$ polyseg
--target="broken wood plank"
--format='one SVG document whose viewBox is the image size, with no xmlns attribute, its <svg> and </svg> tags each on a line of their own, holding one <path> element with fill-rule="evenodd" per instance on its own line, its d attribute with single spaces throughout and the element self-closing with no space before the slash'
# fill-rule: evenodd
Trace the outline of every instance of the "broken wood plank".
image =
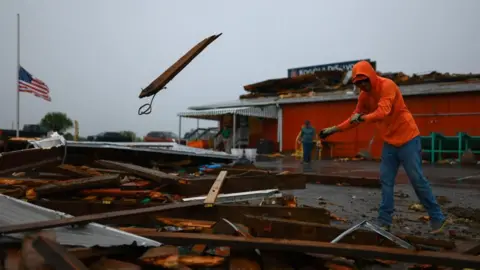
<svg viewBox="0 0 480 270">
<path fill-rule="evenodd" d="M 28 170 L 45 166 L 55 166 L 59 165 L 62 159 L 64 152 L 63 147 L 57 147 L 59 148 L 43 149 L 28 149 L 16 151 L 9 152 L 5 152 L 0 154 L 0 174 L 6 174 Z"/>
<path fill-rule="evenodd" d="M 136 176 L 143 178 L 147 180 L 153 181 L 159 184 L 163 184 L 170 183 L 177 180 L 180 180 L 181 178 L 177 176 L 168 174 L 160 171 L 151 169 L 136 165 L 119 162 L 106 160 L 98 160 L 95 162 L 107 168 L 117 170 L 121 170 L 129 173 Z"/>
<path fill-rule="evenodd" d="M 233 176 L 226 177 L 226 178 L 222 186 L 222 193 L 233 193 L 253 191 L 257 190 L 276 189 L 283 190 L 306 189 L 306 176 L 302 174 L 287 174 L 285 175 L 272 175 L 250 176 L 241 177 Z M 183 179 L 164 188 L 164 191 L 172 194 L 176 194 L 187 197 L 200 196 L 208 193 L 215 180 L 214 178 L 206 178 L 202 179 Z"/>
<path fill-rule="evenodd" d="M 147 97 L 155 94 L 159 91 L 163 89 L 167 84 L 169 82 L 181 71 L 199 54 L 209 45 L 219 37 L 222 35 L 221 33 L 219 34 L 210 36 L 201 41 L 192 48 L 172 65 L 159 76 L 144 89 L 140 92 L 139 98 Z"/>
<path fill-rule="evenodd" d="M 7 234 L 30 231 L 59 227 L 78 224 L 83 224 L 111 219 L 121 217 L 130 217 L 145 214 L 150 214 L 167 210 L 172 209 L 188 207 L 190 206 L 203 205 L 203 202 L 185 202 L 183 203 L 174 203 L 166 205 L 151 207 L 136 209 L 103 213 L 99 214 L 88 215 L 69 218 L 37 222 L 6 226 L 0 227 L 0 234 Z"/>
<path fill-rule="evenodd" d="M 394 260 L 401 261 L 418 263 L 439 265 L 455 267 L 472 268 L 476 269 L 480 267 L 480 257 L 449 252 L 414 251 L 396 248 L 343 244 L 338 243 L 334 244 L 325 242 L 298 240 L 275 239 L 269 238 L 250 238 L 222 235 L 203 234 L 199 233 L 163 232 L 153 232 L 148 234 L 148 238 L 167 244 L 183 246 L 193 244 L 205 244 L 215 246 L 228 246 L 238 248 L 244 248 L 266 250 L 292 251 L 308 253 L 329 254 L 346 257 L 358 257 L 372 259 Z"/>
<path fill-rule="evenodd" d="M 260 237 L 277 238 L 330 242 L 343 232 L 349 228 L 333 226 L 311 222 L 293 220 L 289 220 L 281 218 L 261 216 L 255 216 L 246 214 L 243 224 L 251 230 L 252 235 Z M 363 230 L 358 230 L 353 233 L 342 238 L 342 243 L 352 244 L 373 245 L 378 245 L 379 243 L 377 234 L 371 231 Z M 455 242 L 444 240 L 423 238 L 411 235 L 396 235 L 414 245 L 421 245 L 437 247 L 451 250 L 455 248 Z M 397 247 L 392 241 L 383 241 L 382 245 L 387 245 L 393 247 Z"/>
<path fill-rule="evenodd" d="M 29 199 L 33 199 L 39 196 L 72 191 L 79 190 L 87 188 L 106 187 L 113 186 L 118 186 L 120 183 L 119 175 L 99 175 L 101 176 L 96 176 L 84 178 L 62 181 L 58 181 L 41 186 L 29 191 L 28 195 Z"/>
<path fill-rule="evenodd" d="M 215 181 L 211 187 L 211 188 L 205 200 L 204 201 L 205 206 L 209 207 L 213 205 L 214 204 L 219 193 L 224 182 L 224 180 L 227 175 L 227 171 L 221 171 L 218 175 L 217 179 Z"/>
<path fill-rule="evenodd" d="M 58 169 L 63 170 L 69 173 L 75 174 L 81 177 L 89 177 L 101 175 L 103 174 L 99 172 L 86 166 L 76 166 L 68 164 L 63 164 L 59 166 L 58 165 Z"/>
<path fill-rule="evenodd" d="M 51 180 L 37 179 L 15 178 L 4 177 L 0 178 L 0 184 L 3 185 L 10 185 L 14 186 L 17 185 L 30 187 L 34 187 L 41 186 L 55 181 Z"/>
<path fill-rule="evenodd" d="M 40 236 L 36 238 L 33 242 L 33 246 L 38 253 L 42 256 L 47 264 L 54 267 L 55 269 L 76 270 L 88 270 L 88 268 L 78 259 L 74 255 L 69 254 L 67 250 L 57 243 L 53 241 Z"/>
</svg>

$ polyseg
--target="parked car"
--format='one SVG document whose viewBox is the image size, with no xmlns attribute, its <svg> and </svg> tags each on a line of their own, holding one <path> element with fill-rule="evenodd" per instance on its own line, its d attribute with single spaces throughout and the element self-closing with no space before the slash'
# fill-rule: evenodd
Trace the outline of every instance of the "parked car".
<svg viewBox="0 0 480 270">
<path fill-rule="evenodd" d="M 144 138 L 144 142 L 177 142 L 178 144 L 178 135 L 175 134 L 175 133 L 168 131 L 151 131 L 153 132 L 149 132 Z"/>
<path fill-rule="evenodd" d="M 88 136 L 87 139 L 88 141 L 92 141 L 111 142 L 132 142 L 132 138 L 123 134 L 120 132 L 103 132 L 99 134 L 94 136 Z"/>
</svg>

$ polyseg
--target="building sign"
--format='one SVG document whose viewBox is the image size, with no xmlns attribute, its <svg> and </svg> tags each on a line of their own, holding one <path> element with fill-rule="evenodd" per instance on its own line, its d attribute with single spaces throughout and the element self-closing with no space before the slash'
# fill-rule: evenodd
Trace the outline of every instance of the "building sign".
<svg viewBox="0 0 480 270">
<path fill-rule="evenodd" d="M 288 77 L 294 77 L 307 74 L 310 74 L 321 71 L 332 71 L 336 70 L 347 71 L 352 70 L 353 66 L 358 62 L 364 60 L 370 62 L 375 70 L 376 70 L 376 63 L 374 60 L 373 62 L 368 59 L 360 59 L 362 60 L 357 60 L 344 62 L 334 63 L 321 65 L 304 67 L 288 69 Z"/>
</svg>

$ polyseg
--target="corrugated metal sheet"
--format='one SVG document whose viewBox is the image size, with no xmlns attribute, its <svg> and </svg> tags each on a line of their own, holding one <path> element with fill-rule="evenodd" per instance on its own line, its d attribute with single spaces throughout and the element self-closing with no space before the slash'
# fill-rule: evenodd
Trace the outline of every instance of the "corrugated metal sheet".
<svg viewBox="0 0 480 270">
<path fill-rule="evenodd" d="M 185 146 L 174 143 L 148 143 L 140 142 L 136 143 L 132 142 L 124 143 L 106 142 L 84 141 L 67 141 L 67 147 L 80 147 L 103 148 L 112 148 L 122 150 L 140 151 L 151 152 L 157 152 L 165 154 L 169 154 L 191 156 L 218 158 L 233 160 L 238 158 L 236 156 L 223 152 L 209 150 L 205 149 L 201 149 Z"/>
<path fill-rule="evenodd" d="M 135 242 L 140 246 L 159 246 L 162 244 L 152 240 L 96 223 L 89 223 L 88 225 L 80 227 L 63 227 L 52 229 L 55 233 L 57 242 L 62 245 L 87 247 L 100 246 L 104 247 L 126 245 L 130 245 Z M 20 200 L 0 194 L 0 226 L 4 226 L 44 221 L 74 217 L 67 214 L 42 207 Z M 16 238 L 21 239 L 25 236 L 21 233 L 8 235 L 8 238 Z"/>
<path fill-rule="evenodd" d="M 227 114 L 235 114 L 239 115 L 248 116 L 277 119 L 277 110 L 276 106 L 267 106 L 265 107 L 243 107 L 225 108 L 217 109 L 199 110 L 187 112 L 182 112 L 178 114 L 178 116 L 192 118 L 200 118 L 200 119 Z"/>
<path fill-rule="evenodd" d="M 259 97 L 261 98 L 249 99 L 241 99 L 233 100 L 225 102 L 209 104 L 202 105 L 198 106 L 193 106 L 187 108 L 190 110 L 198 110 L 217 109 L 222 108 L 241 107 L 264 106 L 274 104 L 278 97 Z"/>
<path fill-rule="evenodd" d="M 259 98 L 226 102 L 200 106 L 193 106 L 188 108 L 192 110 L 200 110 L 239 107 L 247 107 L 264 105 L 281 104 L 306 103 L 317 102 L 323 102 L 343 100 L 352 100 L 357 98 L 357 96 L 352 94 L 347 93 L 347 91 L 338 91 L 332 92 L 319 93 L 315 96 L 307 97 L 281 98 L 277 97 Z M 459 83 L 454 83 L 419 84 L 417 85 L 401 86 L 400 88 L 404 96 L 425 95 L 430 95 L 454 93 L 473 92 L 480 91 L 480 82 L 463 82 Z"/>
</svg>

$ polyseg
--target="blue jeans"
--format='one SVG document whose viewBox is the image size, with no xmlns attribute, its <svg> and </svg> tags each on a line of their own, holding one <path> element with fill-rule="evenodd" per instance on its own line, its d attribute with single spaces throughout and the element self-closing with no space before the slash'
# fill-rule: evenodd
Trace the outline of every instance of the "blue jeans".
<svg viewBox="0 0 480 270">
<path fill-rule="evenodd" d="M 384 143 L 382 154 L 380 169 L 380 175 L 382 198 L 379 210 L 379 215 L 378 220 L 381 225 L 391 225 L 392 221 L 392 215 L 394 211 L 394 190 L 395 180 L 400 164 L 402 164 L 418 198 L 427 211 L 430 217 L 431 223 L 443 223 L 445 218 L 432 192 L 429 182 L 423 174 L 421 152 L 421 142 L 420 137 L 416 137 L 405 144 L 399 147 Z"/>
<path fill-rule="evenodd" d="M 311 161 L 311 155 L 313 148 L 313 142 L 304 142 L 302 143 L 303 149 L 303 161 L 307 163 Z"/>
</svg>

